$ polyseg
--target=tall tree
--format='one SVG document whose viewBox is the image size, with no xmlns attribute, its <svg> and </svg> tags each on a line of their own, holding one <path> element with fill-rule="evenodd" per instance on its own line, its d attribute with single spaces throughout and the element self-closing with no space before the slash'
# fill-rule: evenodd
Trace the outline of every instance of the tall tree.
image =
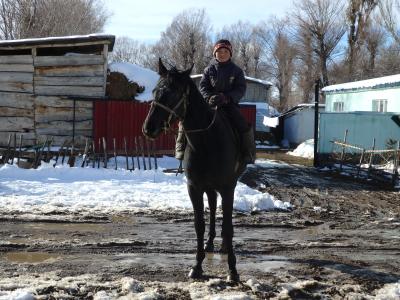
<svg viewBox="0 0 400 300">
<path fill-rule="evenodd" d="M 266 63 L 268 67 L 270 77 L 277 87 L 279 94 L 279 105 L 281 110 L 285 110 L 293 104 L 290 98 L 294 72 L 295 60 L 297 52 L 293 42 L 290 38 L 288 27 L 289 19 L 284 19 L 280 20 L 272 17 L 267 23 L 260 23 L 256 28 L 255 33 L 264 50 L 263 55 L 264 55 L 263 59 Z"/>
<path fill-rule="evenodd" d="M 387 30 L 391 35 L 398 45 L 400 45 L 400 30 L 399 26 L 400 6 L 400 0 L 380 0 L 379 4 L 379 8 L 381 13 L 382 20 L 384 25 Z"/>
<path fill-rule="evenodd" d="M 324 86 L 329 85 L 328 70 L 328 60 L 331 59 L 335 49 L 346 31 L 346 29 L 343 12 L 345 7 L 342 0 L 335 1 L 325 0 L 299 0 L 295 2 L 296 10 L 293 14 L 296 24 L 299 27 L 303 30 L 307 30 L 310 32 L 313 51 L 318 55 L 319 61 L 320 72 L 322 76 L 322 82 Z"/>
<path fill-rule="evenodd" d="M 69 35 L 86 34 L 97 32 L 101 32 L 109 16 L 102 1 L 100 0 L 1 0 L 0 5 L 0 38 L 5 39 L 15 39 L 36 37 L 57 36 Z"/>
<path fill-rule="evenodd" d="M 365 41 L 363 47 L 366 53 L 365 63 L 362 64 L 364 73 L 364 78 L 368 78 L 377 77 L 376 70 L 376 64 L 380 51 L 386 43 L 386 36 L 384 31 L 378 21 L 375 21 L 370 23 L 365 32 Z"/>
<path fill-rule="evenodd" d="M 314 85 L 316 78 L 319 78 L 319 70 L 318 63 L 319 59 L 317 55 L 313 49 L 312 36 L 310 30 L 298 26 L 292 29 L 292 34 L 295 45 L 294 45 L 297 50 L 295 73 L 296 88 L 297 88 L 301 98 L 302 103 L 308 103 L 314 101 Z"/>
<path fill-rule="evenodd" d="M 347 17 L 349 25 L 348 40 L 348 76 L 347 80 L 351 81 L 355 79 L 354 76 L 355 66 L 357 62 L 358 53 L 360 50 L 362 44 L 365 40 L 370 17 L 372 12 L 377 5 L 379 0 L 349 0 L 349 4 L 347 10 Z"/>
<path fill-rule="evenodd" d="M 209 21 L 204 9 L 200 10 L 188 10 L 184 11 L 174 18 L 172 22 L 168 27 L 165 32 L 162 32 L 160 41 L 153 48 L 155 52 L 158 52 L 163 57 L 179 68 L 184 69 L 188 69 L 194 63 L 194 71 L 199 73 L 203 71 L 211 57 L 211 37 L 210 39 L 211 28 Z"/>
</svg>

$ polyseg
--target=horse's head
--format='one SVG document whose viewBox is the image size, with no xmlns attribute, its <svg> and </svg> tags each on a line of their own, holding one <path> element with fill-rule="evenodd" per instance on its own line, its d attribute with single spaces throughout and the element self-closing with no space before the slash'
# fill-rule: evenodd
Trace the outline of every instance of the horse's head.
<svg viewBox="0 0 400 300">
<path fill-rule="evenodd" d="M 160 57 L 159 62 L 159 73 L 160 77 L 154 90 L 153 91 L 154 100 L 152 102 L 151 107 L 142 128 L 142 132 L 149 138 L 155 138 L 165 129 L 169 128 L 171 124 L 176 120 L 183 120 L 185 116 L 188 103 L 189 89 L 191 80 L 190 75 L 192 68 L 185 71 L 179 71 L 175 68 L 168 70 L 163 64 Z"/>
</svg>

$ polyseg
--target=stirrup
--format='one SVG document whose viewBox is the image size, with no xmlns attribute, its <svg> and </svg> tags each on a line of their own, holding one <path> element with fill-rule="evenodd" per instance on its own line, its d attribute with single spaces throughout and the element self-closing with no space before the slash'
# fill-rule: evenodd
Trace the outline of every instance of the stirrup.
<svg viewBox="0 0 400 300">
<path fill-rule="evenodd" d="M 179 167 L 178 167 L 176 172 L 176 176 L 179 176 L 177 175 L 183 173 L 182 161 L 184 160 L 179 160 L 180 164 L 179 162 Z"/>
</svg>

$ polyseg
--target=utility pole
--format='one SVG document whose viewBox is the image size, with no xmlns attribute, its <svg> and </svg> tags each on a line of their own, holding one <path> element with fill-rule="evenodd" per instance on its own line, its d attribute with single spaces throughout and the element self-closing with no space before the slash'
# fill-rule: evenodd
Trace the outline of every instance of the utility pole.
<svg viewBox="0 0 400 300">
<path fill-rule="evenodd" d="M 319 97 L 320 81 L 318 78 L 315 82 L 315 105 L 314 130 L 314 154 L 313 165 L 314 167 L 318 167 L 318 135 L 319 115 Z"/>
</svg>

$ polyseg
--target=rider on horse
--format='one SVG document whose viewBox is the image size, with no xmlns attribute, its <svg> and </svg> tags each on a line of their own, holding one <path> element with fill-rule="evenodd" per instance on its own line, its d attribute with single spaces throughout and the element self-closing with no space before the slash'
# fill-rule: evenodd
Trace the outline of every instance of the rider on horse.
<svg viewBox="0 0 400 300">
<path fill-rule="evenodd" d="M 200 84 L 200 92 L 210 106 L 220 108 L 228 118 L 230 122 L 236 129 L 240 135 L 243 158 L 246 164 L 254 163 L 255 157 L 254 133 L 252 128 L 248 124 L 239 109 L 239 100 L 244 96 L 246 89 L 246 83 L 243 70 L 231 61 L 232 53 L 232 47 L 230 42 L 226 39 L 222 39 L 217 41 L 214 46 L 213 53 L 214 58 L 209 65 L 204 71 Z M 185 148 L 185 139 L 180 124 L 180 128 L 176 143 L 176 150 L 175 157 L 179 160 L 183 159 Z"/>
</svg>

